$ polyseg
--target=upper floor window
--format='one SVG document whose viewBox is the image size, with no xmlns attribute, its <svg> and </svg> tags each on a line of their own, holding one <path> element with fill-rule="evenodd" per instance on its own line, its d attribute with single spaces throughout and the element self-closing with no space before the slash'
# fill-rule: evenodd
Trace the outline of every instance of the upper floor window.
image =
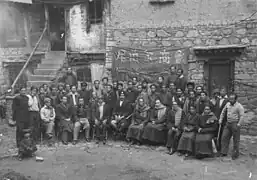
<svg viewBox="0 0 257 180">
<path fill-rule="evenodd" d="M 91 24 L 93 24 L 102 23 L 103 21 L 103 17 L 104 1 L 102 0 L 93 0 L 89 1 L 89 19 Z"/>
</svg>

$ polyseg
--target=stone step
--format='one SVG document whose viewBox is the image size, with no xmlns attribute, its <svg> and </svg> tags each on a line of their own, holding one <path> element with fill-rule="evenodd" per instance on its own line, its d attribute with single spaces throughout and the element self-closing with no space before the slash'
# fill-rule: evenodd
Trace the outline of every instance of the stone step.
<svg viewBox="0 0 257 180">
<path fill-rule="evenodd" d="M 32 75 L 28 77 L 28 80 L 31 81 L 51 81 L 56 77 L 53 75 Z"/>
<path fill-rule="evenodd" d="M 59 69 L 61 66 L 61 64 L 38 64 L 37 68 L 38 66 L 38 69 Z"/>
<path fill-rule="evenodd" d="M 38 87 L 44 84 L 51 84 L 52 81 L 27 81 L 27 87 L 35 86 Z"/>
<path fill-rule="evenodd" d="M 64 60 L 48 59 L 43 59 L 41 62 L 41 64 L 63 64 L 64 62 Z"/>
<path fill-rule="evenodd" d="M 55 69 L 35 69 L 34 72 L 35 75 L 56 75 L 56 74 L 58 70 L 57 68 Z"/>
</svg>

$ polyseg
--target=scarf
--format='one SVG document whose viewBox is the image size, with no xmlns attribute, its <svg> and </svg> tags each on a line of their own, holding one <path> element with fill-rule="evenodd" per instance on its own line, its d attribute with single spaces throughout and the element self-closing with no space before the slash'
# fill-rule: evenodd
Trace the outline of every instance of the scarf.
<svg viewBox="0 0 257 180">
<path fill-rule="evenodd" d="M 158 105 L 160 106 L 155 106 L 155 108 L 157 111 L 157 117 L 159 121 L 165 114 L 166 112 L 166 106 L 165 106 L 162 104 Z"/>
<path fill-rule="evenodd" d="M 145 104 L 143 106 L 139 106 L 139 104 L 136 108 L 136 111 L 141 115 L 139 116 L 146 117 L 147 117 L 147 111 L 151 108 Z"/>
</svg>

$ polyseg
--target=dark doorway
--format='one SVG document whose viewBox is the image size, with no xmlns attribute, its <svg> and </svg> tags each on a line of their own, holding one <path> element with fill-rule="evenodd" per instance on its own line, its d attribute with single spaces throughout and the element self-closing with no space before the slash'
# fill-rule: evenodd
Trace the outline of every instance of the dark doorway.
<svg viewBox="0 0 257 180">
<path fill-rule="evenodd" d="M 211 60 L 208 62 L 209 68 L 209 93 L 212 94 L 214 89 L 220 88 L 222 87 L 226 87 L 228 91 L 232 90 L 233 86 L 234 68 L 234 62 L 229 60 L 225 60 L 225 59 L 223 60 Z"/>
<path fill-rule="evenodd" d="M 51 50 L 54 51 L 65 51 L 65 12 L 63 7 L 58 7 L 49 5 L 49 24 L 50 32 Z"/>
</svg>

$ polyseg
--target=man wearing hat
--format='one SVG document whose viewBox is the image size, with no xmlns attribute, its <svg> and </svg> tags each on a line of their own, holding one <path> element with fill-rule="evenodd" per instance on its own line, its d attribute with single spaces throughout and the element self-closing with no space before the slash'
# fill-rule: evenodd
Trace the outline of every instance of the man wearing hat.
<svg viewBox="0 0 257 180">
<path fill-rule="evenodd" d="M 55 111 L 55 110 L 51 105 L 51 99 L 47 97 L 44 99 L 45 105 L 43 107 L 43 109 L 42 107 L 40 111 L 40 115 L 42 122 L 43 125 L 46 129 L 46 134 L 48 139 L 52 139 L 52 138 L 54 134 L 55 117 L 56 116 Z"/>
<path fill-rule="evenodd" d="M 124 91 L 121 91 L 119 97 L 119 99 L 116 104 L 113 113 L 114 118 L 111 122 L 111 126 L 117 131 L 120 132 L 125 133 L 125 131 L 128 127 L 130 124 L 130 119 L 132 112 L 132 108 L 130 103 L 125 99 L 125 95 L 126 95 Z"/>
</svg>

